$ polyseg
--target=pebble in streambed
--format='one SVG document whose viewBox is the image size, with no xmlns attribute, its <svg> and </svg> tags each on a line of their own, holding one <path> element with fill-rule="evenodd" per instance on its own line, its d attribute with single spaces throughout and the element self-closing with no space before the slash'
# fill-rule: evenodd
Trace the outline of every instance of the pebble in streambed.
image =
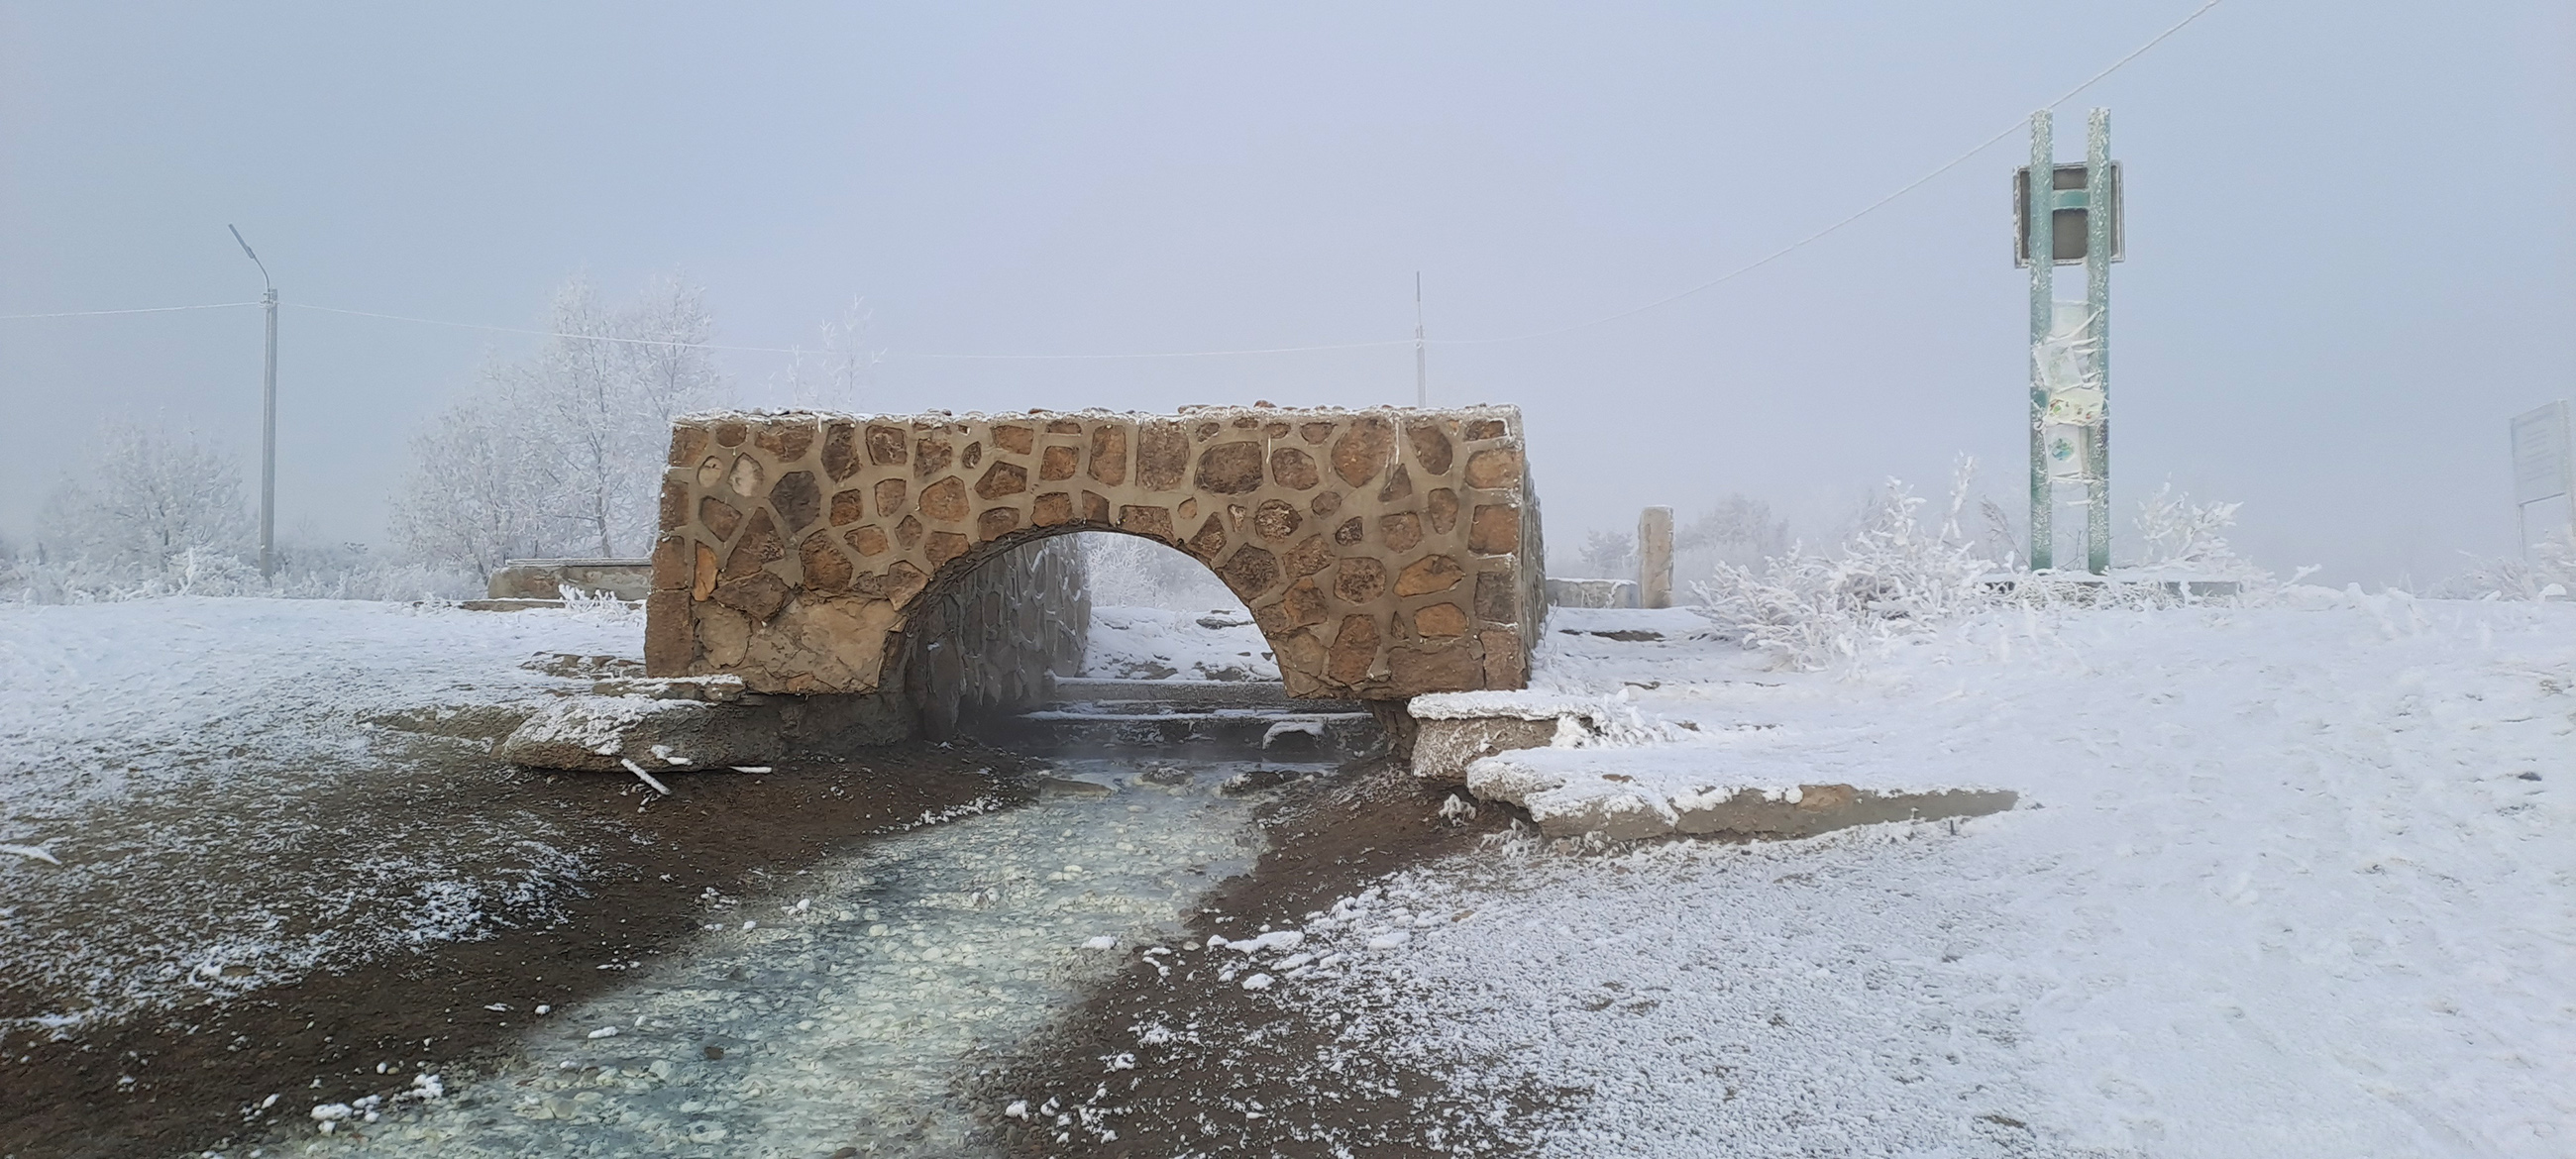
<svg viewBox="0 0 2576 1159">
<path fill-rule="evenodd" d="M 1132 762 L 1057 761 L 1057 777 L 1117 789 L 1103 793 L 1060 786 L 1033 804 L 904 833 L 785 882 L 798 893 L 710 910 L 704 943 L 621 991 L 548 1014 L 522 1044 L 523 1062 L 396 1111 L 330 1142 L 385 1154 L 603 1156 L 621 1154 L 826 1156 L 848 1147 L 865 1156 L 968 1155 L 972 1120 L 951 1089 L 984 1049 L 1013 1047 L 1117 966 L 1129 946 L 1174 934 L 1193 901 L 1222 878 L 1248 868 L 1259 847 L 1251 801 L 1218 793 L 1216 785 L 1259 767 L 1254 762 L 1205 762 L 1188 784 L 1146 784 Z"/>
</svg>

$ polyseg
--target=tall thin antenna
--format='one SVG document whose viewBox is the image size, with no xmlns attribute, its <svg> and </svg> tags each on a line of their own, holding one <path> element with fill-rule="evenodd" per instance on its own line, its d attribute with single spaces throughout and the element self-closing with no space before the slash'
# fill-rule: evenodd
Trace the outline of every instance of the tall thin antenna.
<svg viewBox="0 0 2576 1159">
<path fill-rule="evenodd" d="M 1416 292 L 1417 322 L 1415 338 L 1417 371 L 1417 407 L 1427 409 L 1428 405 L 1427 380 L 1427 347 L 1426 332 L 1423 320 L 1423 302 L 1421 273 L 1416 271 Z"/>
</svg>

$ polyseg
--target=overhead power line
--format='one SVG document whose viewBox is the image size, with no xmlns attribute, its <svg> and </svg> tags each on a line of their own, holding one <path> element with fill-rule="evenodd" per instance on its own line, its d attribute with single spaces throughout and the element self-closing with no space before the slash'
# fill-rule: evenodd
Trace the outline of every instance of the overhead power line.
<svg viewBox="0 0 2576 1159">
<path fill-rule="evenodd" d="M 1682 301 L 1762 268 L 1847 227 L 1956 168 L 2021 129 L 2026 122 L 2020 118 L 1947 161 L 1850 214 L 1788 244 L 1698 284 L 1638 306 L 1559 327 L 1496 337 L 1427 339 L 1429 345 L 1458 346 L 1491 345 L 1549 338 L 1630 318 Z M 880 357 L 952 361 L 1090 361 L 1205 358 L 1355 350 L 1408 346 L 1426 341 L 1417 337 L 1253 348 L 1119 353 L 984 353 L 877 351 Z M 537 337 L 715 351 L 801 355 L 848 354 L 842 351 L 633 338 L 464 322 L 289 302 L 290 308 L 409 323 Z M 2078 96 L 2218 7 L 2224 0 L 2209 0 L 2153 37 L 2040 107 L 2052 109 Z M 253 302 L 134 309 L 0 315 L 0 320 L 45 319 L 234 308 L 261 304 Z"/>
<path fill-rule="evenodd" d="M 262 303 L 252 301 L 242 302 L 139 308 L 0 315 L 0 320 L 21 320 L 67 318 L 143 314 L 222 309 L 257 306 Z"/>
<path fill-rule="evenodd" d="M 1926 173 L 1851 214 L 1770 253 L 1689 288 L 1631 309 L 1564 326 L 1504 337 L 1430 340 L 1434 345 L 1480 345 L 1516 342 L 1560 335 L 1629 318 L 1683 300 L 1747 274 L 1837 232 L 1955 168 L 2023 128 L 2028 120 L 2018 120 Z M 2143 44 L 2041 107 L 2051 109 L 2074 98 L 2217 7 L 2224 0 L 2207 0 L 2200 7 Z"/>
</svg>

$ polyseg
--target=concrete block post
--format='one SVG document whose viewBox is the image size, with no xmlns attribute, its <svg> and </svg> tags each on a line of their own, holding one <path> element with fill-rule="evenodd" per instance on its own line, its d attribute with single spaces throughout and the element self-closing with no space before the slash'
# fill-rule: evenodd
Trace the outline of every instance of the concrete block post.
<svg viewBox="0 0 2576 1159">
<path fill-rule="evenodd" d="M 1637 536 L 1639 567 L 1639 603 L 1642 608 L 1657 609 L 1671 607 L 1674 517 L 1672 507 L 1646 507 L 1641 514 Z"/>
</svg>

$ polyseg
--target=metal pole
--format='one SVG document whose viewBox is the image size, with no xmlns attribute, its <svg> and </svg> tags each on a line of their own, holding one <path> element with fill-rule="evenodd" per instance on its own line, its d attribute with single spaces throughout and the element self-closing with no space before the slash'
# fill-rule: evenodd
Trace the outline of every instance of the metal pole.
<svg viewBox="0 0 2576 1159">
<path fill-rule="evenodd" d="M 2109 493 L 2109 345 L 2108 300 L 2114 224 L 2110 172 L 2107 108 L 2090 110 L 2087 143 L 2087 248 L 2086 252 L 2087 300 L 2092 368 L 2102 391 L 2102 411 L 2092 430 L 2088 469 L 2087 568 L 2093 574 L 2105 574 L 2109 568 L 2111 527 Z"/>
<path fill-rule="evenodd" d="M 1423 320 L 1423 303 L 1421 274 L 1417 270 L 1416 281 L 1417 325 L 1416 330 L 1417 394 L 1417 407 L 1427 409 L 1428 405 L 1427 384 L 1427 354 L 1426 333 Z"/>
<path fill-rule="evenodd" d="M 265 343 L 263 381 L 263 445 L 259 543 L 260 570 L 265 581 L 273 576 L 274 556 L 273 534 L 275 455 L 275 382 L 277 339 L 278 295 L 264 265 L 235 226 L 227 226 L 244 252 L 261 271 L 264 285 Z"/>
<path fill-rule="evenodd" d="M 276 380 L 278 325 L 278 293 L 273 287 L 266 290 L 263 299 L 265 318 L 265 351 L 263 375 L 263 446 L 260 518 L 260 568 L 264 581 L 274 575 L 274 507 L 276 452 Z"/>
<path fill-rule="evenodd" d="M 2053 565 L 2052 489 L 2049 475 L 2045 434 L 2048 394 L 2039 353 L 2053 326 L 2053 182 L 2054 169 L 2051 112 L 2042 108 L 2031 117 L 2031 145 L 2025 205 L 2026 251 L 2030 269 L 2030 344 L 2028 356 L 2030 379 L 2030 568 L 2048 571 Z"/>
</svg>

